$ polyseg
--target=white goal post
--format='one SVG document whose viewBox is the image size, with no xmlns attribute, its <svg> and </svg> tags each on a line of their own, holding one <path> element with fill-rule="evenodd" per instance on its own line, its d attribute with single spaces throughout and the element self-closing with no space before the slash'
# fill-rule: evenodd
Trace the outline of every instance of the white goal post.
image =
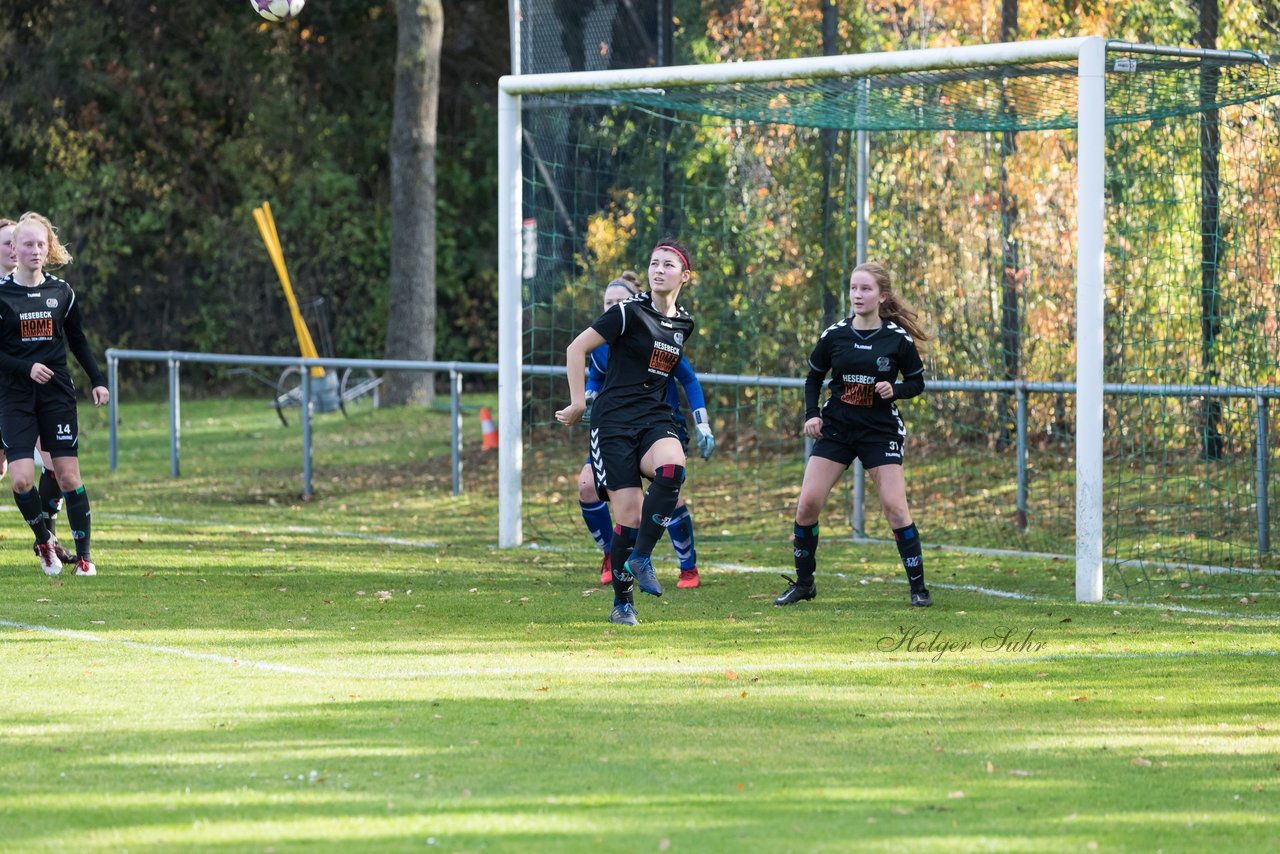
<svg viewBox="0 0 1280 854">
<path fill-rule="evenodd" d="M 1098 36 L 1063 39 L 827 57 L 690 66 L 508 76 L 500 77 L 498 98 L 499 282 L 499 434 L 506 438 L 499 446 L 499 547 L 514 547 L 522 544 L 522 450 L 523 282 L 521 272 L 522 222 L 522 95 L 859 76 L 875 74 L 962 69 L 1053 61 L 1075 62 L 1077 67 L 1078 106 L 1076 314 L 1076 513 L 1075 524 L 1076 600 L 1096 603 L 1103 597 L 1103 407 L 1105 96 L 1106 39 Z"/>
</svg>

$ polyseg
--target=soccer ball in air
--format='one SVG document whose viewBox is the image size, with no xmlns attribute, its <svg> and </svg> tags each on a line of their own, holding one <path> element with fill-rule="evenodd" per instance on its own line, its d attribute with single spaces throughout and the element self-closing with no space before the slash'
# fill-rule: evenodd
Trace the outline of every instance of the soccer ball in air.
<svg viewBox="0 0 1280 854">
<path fill-rule="evenodd" d="M 262 17 L 273 22 L 285 21 L 297 17 L 305 6 L 305 0 L 249 0 L 251 7 Z"/>
</svg>

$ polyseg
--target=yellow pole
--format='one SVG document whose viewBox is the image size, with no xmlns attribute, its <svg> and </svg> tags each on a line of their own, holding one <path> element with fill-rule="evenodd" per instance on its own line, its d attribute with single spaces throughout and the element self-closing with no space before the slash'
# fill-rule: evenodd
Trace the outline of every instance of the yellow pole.
<svg viewBox="0 0 1280 854">
<path fill-rule="evenodd" d="M 253 209 L 253 216 L 283 289 L 290 312 L 302 355 L 311 358 L 318 358 L 318 354 L 295 297 L 285 263 L 274 220 L 271 214 L 269 202 L 264 201 L 261 207 Z M 324 368 L 317 366 L 311 369 L 312 376 L 318 378 L 324 376 Z"/>
</svg>

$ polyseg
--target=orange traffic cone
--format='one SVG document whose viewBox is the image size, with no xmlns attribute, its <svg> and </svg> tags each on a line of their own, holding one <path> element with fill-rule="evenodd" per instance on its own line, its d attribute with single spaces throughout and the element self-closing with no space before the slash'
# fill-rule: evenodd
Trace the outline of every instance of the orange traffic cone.
<svg viewBox="0 0 1280 854">
<path fill-rule="evenodd" d="M 499 434 L 492 420 L 489 408 L 485 407 L 481 407 L 480 412 L 480 416 L 483 438 L 482 450 L 486 451 L 498 449 L 499 444 Z"/>
</svg>

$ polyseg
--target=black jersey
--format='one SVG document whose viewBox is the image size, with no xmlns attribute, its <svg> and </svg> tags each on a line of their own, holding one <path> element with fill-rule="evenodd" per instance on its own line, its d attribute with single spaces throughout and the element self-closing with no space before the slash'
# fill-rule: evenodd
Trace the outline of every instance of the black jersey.
<svg viewBox="0 0 1280 854">
<path fill-rule="evenodd" d="M 39 362 L 55 372 L 52 382 L 74 395 L 74 388 L 67 366 L 67 350 L 74 354 L 88 375 L 93 386 L 106 386 L 106 381 L 93 356 L 83 330 L 74 292 L 66 281 L 46 273 L 44 281 L 38 287 L 26 287 L 19 284 L 9 275 L 0 280 L 0 384 L 13 389 L 34 386 L 30 373 L 32 365 Z"/>
<path fill-rule="evenodd" d="M 892 424 L 900 421 L 894 400 L 915 397 L 924 390 L 923 364 L 913 340 L 904 328 L 888 320 L 875 330 L 856 330 L 846 319 L 827 327 L 809 358 L 810 372 L 805 385 L 806 419 L 820 416 L 845 424 Z M 880 381 L 894 382 L 895 395 L 893 400 L 884 400 L 873 388 Z M 820 386 L 829 371 L 833 375 L 829 384 L 830 397 L 819 411 Z M 901 374 L 902 381 L 894 381 Z"/>
<path fill-rule="evenodd" d="M 604 312 L 591 326 L 608 342 L 610 353 L 604 382 L 592 410 L 592 427 L 640 426 L 673 423 L 673 412 L 666 399 L 667 383 L 681 358 L 685 344 L 696 326 L 689 314 L 679 305 L 675 317 L 666 317 L 655 310 L 650 293 L 635 295 Z"/>
</svg>

